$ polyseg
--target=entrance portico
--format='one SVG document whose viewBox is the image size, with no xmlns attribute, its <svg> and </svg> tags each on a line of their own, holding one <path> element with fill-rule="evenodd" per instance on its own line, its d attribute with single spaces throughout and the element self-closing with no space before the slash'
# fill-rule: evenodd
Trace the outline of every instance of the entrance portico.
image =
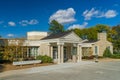
<svg viewBox="0 0 120 80">
<path fill-rule="evenodd" d="M 82 39 L 73 32 L 65 32 L 63 33 L 59 34 L 61 35 L 56 35 L 56 34 L 48 36 L 42 39 L 41 41 L 43 44 L 47 44 L 47 48 L 48 52 L 47 50 L 47 55 L 54 59 L 55 62 L 58 63 L 63 63 L 67 61 L 73 61 L 74 58 L 72 57 L 75 56 L 76 62 L 80 62 L 82 57 L 82 52 L 81 45 Z"/>
<path fill-rule="evenodd" d="M 63 63 L 69 61 L 74 61 L 73 55 L 74 56 L 76 57 L 76 62 L 80 62 L 82 59 L 82 53 L 81 44 L 79 43 L 67 43 L 63 42 L 65 43 L 61 42 L 49 42 L 47 48 L 48 46 L 48 57 L 49 55 L 52 59 L 53 58 L 55 63 Z M 76 48 L 76 51 L 73 49 Z"/>
</svg>

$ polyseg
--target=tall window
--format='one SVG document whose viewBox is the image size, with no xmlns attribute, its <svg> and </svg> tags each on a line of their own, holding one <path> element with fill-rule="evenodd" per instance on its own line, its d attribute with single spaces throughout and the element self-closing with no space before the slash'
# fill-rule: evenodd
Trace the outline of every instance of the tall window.
<svg viewBox="0 0 120 80">
<path fill-rule="evenodd" d="M 53 46 L 53 59 L 57 59 L 58 58 L 57 47 L 55 46 Z"/>
<path fill-rule="evenodd" d="M 98 52 L 98 48 L 99 47 L 95 46 L 95 53 L 97 56 Z"/>
<path fill-rule="evenodd" d="M 106 47 L 110 50 L 110 46 Z"/>
</svg>

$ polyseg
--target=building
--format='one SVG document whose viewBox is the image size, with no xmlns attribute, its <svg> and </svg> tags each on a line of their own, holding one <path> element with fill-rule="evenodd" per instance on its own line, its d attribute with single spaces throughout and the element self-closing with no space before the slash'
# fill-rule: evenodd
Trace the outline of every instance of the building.
<svg viewBox="0 0 120 80">
<path fill-rule="evenodd" d="M 24 44 L 24 46 L 28 46 L 27 51 L 27 56 L 32 57 L 30 56 L 35 57 L 39 55 L 47 55 L 54 59 L 54 62 L 59 63 L 63 63 L 67 61 L 71 61 L 75 59 L 76 59 L 78 63 L 80 61 L 82 60 L 82 56 L 89 56 L 94 55 L 103 56 L 103 53 L 106 48 L 109 48 L 112 53 L 113 53 L 113 47 L 111 42 L 110 44 L 109 40 L 108 42 L 106 38 L 106 34 L 105 32 L 101 33 L 98 33 L 98 40 L 93 42 L 85 40 L 83 40 L 73 32 L 65 32 L 57 34 L 53 34 L 49 35 L 48 34 L 47 32 L 28 32 L 27 35 L 27 39 Z"/>
</svg>

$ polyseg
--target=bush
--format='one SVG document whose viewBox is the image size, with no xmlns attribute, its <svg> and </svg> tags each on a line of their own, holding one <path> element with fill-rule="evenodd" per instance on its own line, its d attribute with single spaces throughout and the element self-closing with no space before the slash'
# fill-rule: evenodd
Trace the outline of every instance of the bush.
<svg viewBox="0 0 120 80">
<path fill-rule="evenodd" d="M 96 58 L 96 55 L 92 55 L 90 56 L 83 56 L 82 59 L 89 59 L 87 60 L 92 59 Z M 102 56 L 97 56 L 98 59 L 103 58 Z"/>
<path fill-rule="evenodd" d="M 113 54 L 111 57 L 111 58 L 120 59 L 120 54 Z"/>
<path fill-rule="evenodd" d="M 7 64 L 10 63 L 8 64 L 12 63 L 10 60 L 0 60 L 0 64 Z"/>
<path fill-rule="evenodd" d="M 0 60 L 3 60 L 3 53 L 0 52 Z"/>
<path fill-rule="evenodd" d="M 40 55 L 36 57 L 37 60 L 41 60 L 43 64 L 44 63 L 52 63 L 53 61 L 54 60 L 50 57 L 46 55 L 42 56 L 43 55 Z"/>
<path fill-rule="evenodd" d="M 103 57 L 111 57 L 112 55 L 109 49 L 107 47 L 103 54 Z"/>
</svg>

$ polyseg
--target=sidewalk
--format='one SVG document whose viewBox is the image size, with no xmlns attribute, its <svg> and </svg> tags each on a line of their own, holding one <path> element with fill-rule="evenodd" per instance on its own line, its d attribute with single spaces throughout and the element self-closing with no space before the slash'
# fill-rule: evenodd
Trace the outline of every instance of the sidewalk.
<svg viewBox="0 0 120 80">
<path fill-rule="evenodd" d="M 96 63 L 92 61 L 82 61 L 78 63 L 65 63 L 54 65 L 47 66 L 37 67 L 30 68 L 26 69 L 16 70 L 7 71 L 0 73 L 0 77 L 2 77 L 14 75 L 25 74 L 29 74 L 41 72 L 50 71 L 59 69 L 68 68 L 81 65 L 94 64 Z"/>
</svg>

